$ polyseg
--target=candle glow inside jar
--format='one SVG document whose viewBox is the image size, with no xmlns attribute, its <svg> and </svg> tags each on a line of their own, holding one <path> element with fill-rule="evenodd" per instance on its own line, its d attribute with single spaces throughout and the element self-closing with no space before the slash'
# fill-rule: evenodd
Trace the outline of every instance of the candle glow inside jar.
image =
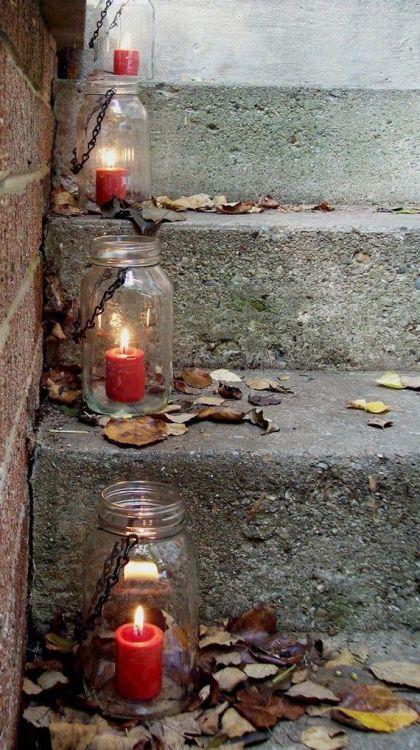
<svg viewBox="0 0 420 750">
<path fill-rule="evenodd" d="M 112 72 L 116 75 L 137 76 L 144 80 L 153 79 L 153 53 L 155 33 L 155 12 L 153 0 L 114 0 L 112 7 L 112 12 L 107 13 L 102 20 L 102 32 L 98 35 L 94 48 L 94 69 L 101 72 Z M 104 8 L 104 0 L 100 0 L 97 10 L 97 20 L 99 20 L 101 12 Z"/>
<path fill-rule="evenodd" d="M 103 165 L 96 168 L 96 193 L 95 195 L 97 204 L 101 205 L 115 197 L 125 200 L 127 193 L 127 168 L 116 166 L 117 160 L 115 149 L 104 149 L 99 158 Z"/>
<path fill-rule="evenodd" d="M 185 506 L 174 488 L 164 483 L 120 482 L 104 490 L 99 507 L 98 526 L 90 535 L 85 553 L 83 622 L 90 621 L 98 597 L 102 592 L 104 568 L 115 548 L 124 549 L 129 542 L 128 561 L 121 567 L 117 582 L 111 587 L 109 598 L 85 635 L 80 649 L 85 691 L 107 714 L 120 717 L 152 718 L 182 711 L 192 694 L 198 623 L 198 601 L 196 563 L 193 546 L 184 526 Z M 108 575 L 113 575 L 113 567 L 107 567 Z"/>
</svg>

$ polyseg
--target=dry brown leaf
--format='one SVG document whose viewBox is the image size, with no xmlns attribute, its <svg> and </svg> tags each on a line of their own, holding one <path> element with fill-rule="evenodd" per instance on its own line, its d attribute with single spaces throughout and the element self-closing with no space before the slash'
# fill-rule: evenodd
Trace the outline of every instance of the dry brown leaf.
<svg viewBox="0 0 420 750">
<path fill-rule="evenodd" d="M 293 704 L 283 697 L 267 692 L 269 691 L 260 692 L 256 685 L 240 690 L 237 695 L 237 701 L 234 707 L 258 729 L 265 729 L 273 727 L 282 718 L 294 721 L 301 717 L 305 711 L 304 707 L 297 704 Z"/>
<path fill-rule="evenodd" d="M 72 641 L 56 633 L 50 632 L 45 635 L 45 639 L 46 645 L 48 649 L 53 651 L 57 651 L 61 653 L 70 653 L 73 649 L 73 645 Z"/>
<path fill-rule="evenodd" d="M 249 721 L 244 718 L 233 708 L 229 708 L 222 716 L 222 732 L 230 738 L 240 737 L 247 733 L 256 731 L 254 727 Z"/>
<path fill-rule="evenodd" d="M 223 399 L 240 400 L 242 399 L 242 392 L 240 388 L 232 386 L 222 382 L 219 382 L 218 393 Z"/>
<path fill-rule="evenodd" d="M 309 680 L 307 680 L 302 683 L 294 685 L 287 691 L 287 696 L 293 697 L 306 702 L 318 702 L 339 703 L 339 699 L 330 689 Z"/>
<path fill-rule="evenodd" d="M 191 421 L 197 417 L 198 412 L 194 411 L 190 412 L 172 413 L 167 413 L 162 415 L 163 421 L 177 424 L 182 424 L 187 423 Z"/>
<path fill-rule="evenodd" d="M 51 721 L 49 726 L 51 737 L 52 750 L 85 750 L 90 747 L 93 740 L 96 736 L 98 732 L 98 726 L 92 723 L 88 724 L 64 722 L 65 721 Z"/>
<path fill-rule="evenodd" d="M 70 365 L 54 368 L 43 373 L 41 377 L 41 387 L 47 390 L 49 399 L 67 405 L 73 404 L 81 394 L 80 367 Z"/>
<path fill-rule="evenodd" d="M 68 684 L 68 679 L 62 672 L 54 670 L 49 670 L 41 674 L 37 680 L 38 684 L 42 690 L 47 690 L 55 688 L 59 685 Z"/>
<path fill-rule="evenodd" d="M 24 710 L 23 714 L 23 718 L 37 728 L 46 728 L 50 725 L 51 709 L 49 706 L 39 705 L 32 705 Z"/>
<path fill-rule="evenodd" d="M 279 431 L 279 427 L 272 422 L 274 421 L 264 416 L 263 409 L 255 408 L 250 411 L 244 415 L 243 419 L 250 422 L 255 425 L 259 427 L 263 430 L 263 435 L 267 435 Z"/>
<path fill-rule="evenodd" d="M 369 413 L 379 414 L 388 412 L 392 408 L 381 401 L 374 401 L 368 402 L 364 399 L 357 399 L 359 400 L 354 400 L 347 403 L 346 407 L 350 409 L 360 409 L 365 411 Z"/>
<path fill-rule="evenodd" d="M 120 445 L 128 445 L 136 447 L 141 447 L 165 440 L 168 436 L 168 424 L 158 417 L 147 416 L 130 419 L 111 419 L 103 429 L 104 436 L 110 441 Z"/>
<path fill-rule="evenodd" d="M 174 378 L 173 381 L 173 389 L 178 392 L 181 393 L 189 395 L 193 395 L 195 393 L 194 392 L 187 384 L 182 378 Z"/>
<path fill-rule="evenodd" d="M 200 389 L 204 388 L 212 384 L 212 379 L 209 373 L 199 368 L 193 367 L 195 368 L 184 368 L 181 372 L 181 377 L 190 387 Z"/>
<path fill-rule="evenodd" d="M 368 421 L 367 425 L 370 426 L 377 428 L 384 429 L 393 425 L 393 421 L 389 419 L 385 418 L 377 417 L 373 417 Z"/>
<path fill-rule="evenodd" d="M 279 405 L 282 401 L 281 396 L 273 394 L 264 395 L 258 394 L 250 394 L 248 397 L 248 402 L 252 405 L 262 407 L 272 405 Z"/>
<path fill-rule="evenodd" d="M 53 206 L 51 209 L 51 213 L 55 215 L 71 217 L 72 216 L 76 216 L 85 214 L 84 210 L 78 207 L 74 206 Z"/>
<path fill-rule="evenodd" d="M 328 669 L 335 669 L 341 666 L 356 666 L 357 662 L 352 653 L 346 646 L 337 656 L 330 660 L 325 663 L 325 667 Z"/>
<path fill-rule="evenodd" d="M 292 391 L 286 387 L 280 384 L 279 380 L 256 377 L 250 377 L 245 379 L 245 382 L 248 387 L 258 391 L 261 390 L 267 390 L 280 393 L 292 393 Z"/>
<path fill-rule="evenodd" d="M 240 652 L 236 651 L 221 653 L 216 656 L 216 665 L 233 666 L 238 666 L 242 661 L 242 657 Z"/>
<path fill-rule="evenodd" d="M 420 664 L 412 662 L 402 662 L 394 660 L 390 660 L 374 664 L 368 667 L 378 679 L 394 684 L 420 689 Z"/>
<path fill-rule="evenodd" d="M 60 186 L 59 188 L 52 190 L 50 196 L 51 206 L 64 206 L 62 205 L 70 206 L 75 205 L 76 202 L 75 195 L 69 192 Z"/>
<path fill-rule="evenodd" d="M 380 732 L 393 732 L 418 720 L 418 714 L 416 710 L 387 687 L 379 685 L 356 685 L 345 693 L 339 706 L 334 708 L 331 716 L 336 720 L 360 728 Z"/>
<path fill-rule="evenodd" d="M 161 409 L 157 412 L 154 414 L 168 414 L 175 413 L 181 411 L 182 408 L 181 404 L 177 404 L 171 403 L 172 404 L 168 404 Z"/>
<path fill-rule="evenodd" d="M 306 713 L 311 717 L 329 717 L 331 714 L 331 710 L 332 710 L 331 706 L 313 705 L 307 705 L 305 709 Z"/>
<path fill-rule="evenodd" d="M 365 644 L 361 643 L 357 643 L 351 645 L 351 650 L 354 656 L 358 662 L 364 663 L 367 661 L 369 654 L 369 647 Z M 375 489 L 371 491 L 376 491 Z"/>
<path fill-rule="evenodd" d="M 265 209 L 274 209 L 279 207 L 279 202 L 269 194 L 265 195 L 267 196 L 261 196 L 258 200 L 258 201 L 257 205 Z"/>
<path fill-rule="evenodd" d="M 239 684 L 247 679 L 247 675 L 241 670 L 236 667 L 228 666 L 219 671 L 214 673 L 213 675 L 219 686 L 222 691 L 230 692 L 236 688 L 238 684 Z"/>
<path fill-rule="evenodd" d="M 219 369 L 211 371 L 210 374 L 212 380 L 226 382 L 230 383 L 235 382 L 241 382 L 241 377 L 235 373 L 230 371 L 226 369 Z"/>
<path fill-rule="evenodd" d="M 197 722 L 201 730 L 201 733 L 208 736 L 212 736 L 216 734 L 219 728 L 220 718 L 229 705 L 227 701 L 213 708 L 209 709 L 198 718 Z"/>
<path fill-rule="evenodd" d="M 60 323 L 56 322 L 53 326 L 50 334 L 49 337 L 50 338 L 58 340 L 66 340 L 67 338 L 66 334 L 64 332 Z"/>
<path fill-rule="evenodd" d="M 213 646 L 217 645 L 224 646 L 231 646 L 237 643 L 240 639 L 235 635 L 225 630 L 216 629 L 212 632 L 208 633 L 205 637 L 200 640 L 200 649 L 203 649 L 209 646 Z"/>
<path fill-rule="evenodd" d="M 268 606 L 259 606 L 246 611 L 232 621 L 230 627 L 231 632 L 247 642 L 258 645 L 264 641 L 270 635 L 276 633 L 276 617 L 275 608 Z"/>
<path fill-rule="evenodd" d="M 415 390 L 419 390 L 420 388 L 420 376 L 418 375 L 416 376 L 402 376 L 401 380 L 404 387 L 408 389 Z"/>
<path fill-rule="evenodd" d="M 243 412 L 239 412 L 230 407 L 207 407 L 199 411 L 197 415 L 200 420 L 208 420 L 218 422 L 238 423 L 242 421 L 245 416 Z"/>
<path fill-rule="evenodd" d="M 188 430 L 185 424 L 181 424 L 169 423 L 166 429 L 168 436 L 181 436 L 187 433 L 189 431 Z"/>
<path fill-rule="evenodd" d="M 217 195 L 213 197 L 213 202 L 215 206 L 216 207 L 227 203 L 227 199 L 225 195 Z"/>
<path fill-rule="evenodd" d="M 392 372 L 385 372 L 380 378 L 376 380 L 376 383 L 381 386 L 396 389 L 404 389 L 404 386 L 402 382 L 401 377 L 398 373 Z"/>
<path fill-rule="evenodd" d="M 212 199 L 207 194 L 196 194 L 188 197 L 183 196 L 177 199 L 173 199 L 167 196 L 158 196 L 153 199 L 156 206 L 160 208 L 167 208 L 175 211 L 198 210 L 207 210 L 214 209 L 215 205 Z"/>
<path fill-rule="evenodd" d="M 347 735 L 339 729 L 322 726 L 313 726 L 306 729 L 300 734 L 300 741 L 312 750 L 339 750 L 347 746 L 349 742 Z"/>
<path fill-rule="evenodd" d="M 204 395 L 197 398 L 193 401 L 193 405 L 199 404 L 203 405 L 212 406 L 221 406 L 225 400 L 223 397 L 212 395 Z"/>
<path fill-rule="evenodd" d="M 42 687 L 36 684 L 31 680 L 26 677 L 23 679 L 22 690 L 26 695 L 36 695 L 42 692 Z"/>
<path fill-rule="evenodd" d="M 317 205 L 312 208 L 313 211 L 321 211 L 330 212 L 336 210 L 327 202 L 325 201 Z"/>
<path fill-rule="evenodd" d="M 307 679 L 308 671 L 307 669 L 301 669 L 294 671 L 291 676 L 291 680 L 292 684 L 299 684 L 303 682 Z"/>
<path fill-rule="evenodd" d="M 256 206 L 254 202 L 246 200 L 248 201 L 240 201 L 227 203 L 218 205 L 216 210 L 220 213 L 227 214 L 240 214 L 261 213 L 263 210 L 263 208 Z"/>
<path fill-rule="evenodd" d="M 255 664 L 249 664 L 244 667 L 244 671 L 247 676 L 252 679 L 260 680 L 264 680 L 277 674 L 279 668 L 275 665 L 267 663 L 257 663 Z"/>
</svg>

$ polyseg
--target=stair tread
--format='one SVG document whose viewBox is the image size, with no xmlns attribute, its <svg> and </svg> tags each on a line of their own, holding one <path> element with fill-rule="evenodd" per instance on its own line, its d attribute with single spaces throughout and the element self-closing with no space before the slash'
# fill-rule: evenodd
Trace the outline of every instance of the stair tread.
<svg viewBox="0 0 420 750">
<path fill-rule="evenodd" d="M 274 454 L 285 457 L 302 456 L 318 460 L 327 457 L 353 457 L 382 454 L 384 458 L 392 456 L 410 456 L 419 453 L 420 399 L 414 391 L 379 388 L 374 382 L 379 373 L 365 372 L 327 373 L 323 372 L 291 372 L 289 381 L 283 382 L 296 393 L 283 395 L 281 405 L 264 407 L 264 414 L 281 428 L 278 432 L 263 437 L 260 428 L 247 424 L 233 425 L 206 421 L 190 424 L 188 433 L 178 438 L 173 438 L 145 448 L 152 458 L 190 454 L 198 456 L 208 454 L 215 460 L 229 456 L 235 460 L 246 460 L 247 454 L 252 453 L 253 457 Z M 85 453 L 86 461 L 118 452 L 121 448 L 104 440 L 101 427 L 92 428 L 65 416 L 54 408 L 50 407 L 42 424 L 40 440 L 43 447 L 60 452 L 64 447 L 67 453 Z M 346 401 L 359 398 L 383 401 L 392 407 L 387 416 L 394 422 L 393 426 L 383 430 L 366 426 L 371 415 L 361 411 L 346 409 Z M 234 408 L 246 410 L 253 408 L 247 401 L 247 395 L 252 391 L 242 382 L 244 397 L 242 401 L 226 402 Z M 274 376 L 279 373 L 264 371 L 240 372 L 243 377 Z M 137 459 L 138 448 L 124 448 L 124 460 Z"/>
</svg>

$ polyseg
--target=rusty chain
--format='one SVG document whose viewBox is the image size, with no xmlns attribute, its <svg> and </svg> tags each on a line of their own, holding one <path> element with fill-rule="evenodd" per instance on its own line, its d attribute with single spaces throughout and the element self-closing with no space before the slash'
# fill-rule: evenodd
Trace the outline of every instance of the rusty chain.
<svg viewBox="0 0 420 750">
<path fill-rule="evenodd" d="M 89 42 L 88 48 L 93 49 L 96 40 L 99 35 L 101 29 L 103 25 L 104 21 L 109 9 L 115 0 L 106 0 L 105 8 L 100 12 L 100 17 L 97 22 L 95 30 Z"/>
<path fill-rule="evenodd" d="M 73 148 L 73 156 L 71 162 L 71 171 L 76 175 L 80 172 L 84 165 L 88 161 L 91 152 L 95 147 L 97 138 L 101 130 L 102 124 L 107 110 L 116 92 L 115 89 L 109 89 L 105 94 L 103 100 L 100 104 L 95 126 L 94 126 L 90 140 L 89 140 L 86 152 L 82 156 L 80 162 L 78 162 L 77 155 L 77 148 Z M 92 113 L 89 117 L 90 118 L 95 110 Z"/>
<path fill-rule="evenodd" d="M 86 337 L 87 331 L 95 327 L 96 318 L 103 313 L 107 302 L 112 298 L 117 290 L 124 285 L 127 276 L 128 268 L 123 268 L 118 271 L 116 279 L 104 292 L 99 303 L 95 307 L 93 313 L 82 327 L 80 325 L 80 309 L 74 325 L 73 334 L 73 338 L 77 344 L 84 338 Z"/>
</svg>

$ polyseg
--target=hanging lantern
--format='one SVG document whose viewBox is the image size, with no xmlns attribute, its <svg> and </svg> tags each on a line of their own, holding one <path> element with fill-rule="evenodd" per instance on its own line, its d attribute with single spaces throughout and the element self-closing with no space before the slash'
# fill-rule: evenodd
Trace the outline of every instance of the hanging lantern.
<svg viewBox="0 0 420 750">
<path fill-rule="evenodd" d="M 124 236 L 104 236 L 94 240 L 94 249 L 90 268 L 85 274 L 81 282 L 80 313 L 81 326 L 77 336 L 82 342 L 82 367 L 83 397 L 93 412 L 118 416 L 138 415 L 158 411 L 167 403 L 171 392 L 172 374 L 172 284 L 161 267 L 158 241 L 156 237 Z"/>
<path fill-rule="evenodd" d="M 97 7 L 96 13 L 97 19 L 96 28 L 89 45 L 94 48 L 94 67 L 96 71 L 110 73 L 116 75 L 135 76 L 143 80 L 151 79 L 153 75 L 153 53 L 155 29 L 155 13 L 153 3 L 149 0 L 101 0 Z"/>
<path fill-rule="evenodd" d="M 117 85 L 112 85 L 111 79 L 93 78 L 87 80 L 84 100 L 77 117 L 76 128 L 76 147 L 72 164 L 72 171 L 77 175 L 79 204 L 82 208 L 90 201 L 101 205 L 115 197 L 132 201 L 141 201 L 150 197 L 151 189 L 149 121 L 147 111 L 136 95 L 136 85 L 133 79 L 117 79 Z"/>
<path fill-rule="evenodd" d="M 192 542 L 185 528 L 185 505 L 172 486 L 156 482 L 131 481 L 114 484 L 103 491 L 99 506 L 97 527 L 88 540 L 84 563 L 83 616 L 79 636 L 86 694 L 95 700 L 106 714 L 119 717 L 136 717 L 146 719 L 176 713 L 184 709 L 193 692 L 193 672 L 197 645 L 198 613 L 197 566 Z"/>
</svg>

